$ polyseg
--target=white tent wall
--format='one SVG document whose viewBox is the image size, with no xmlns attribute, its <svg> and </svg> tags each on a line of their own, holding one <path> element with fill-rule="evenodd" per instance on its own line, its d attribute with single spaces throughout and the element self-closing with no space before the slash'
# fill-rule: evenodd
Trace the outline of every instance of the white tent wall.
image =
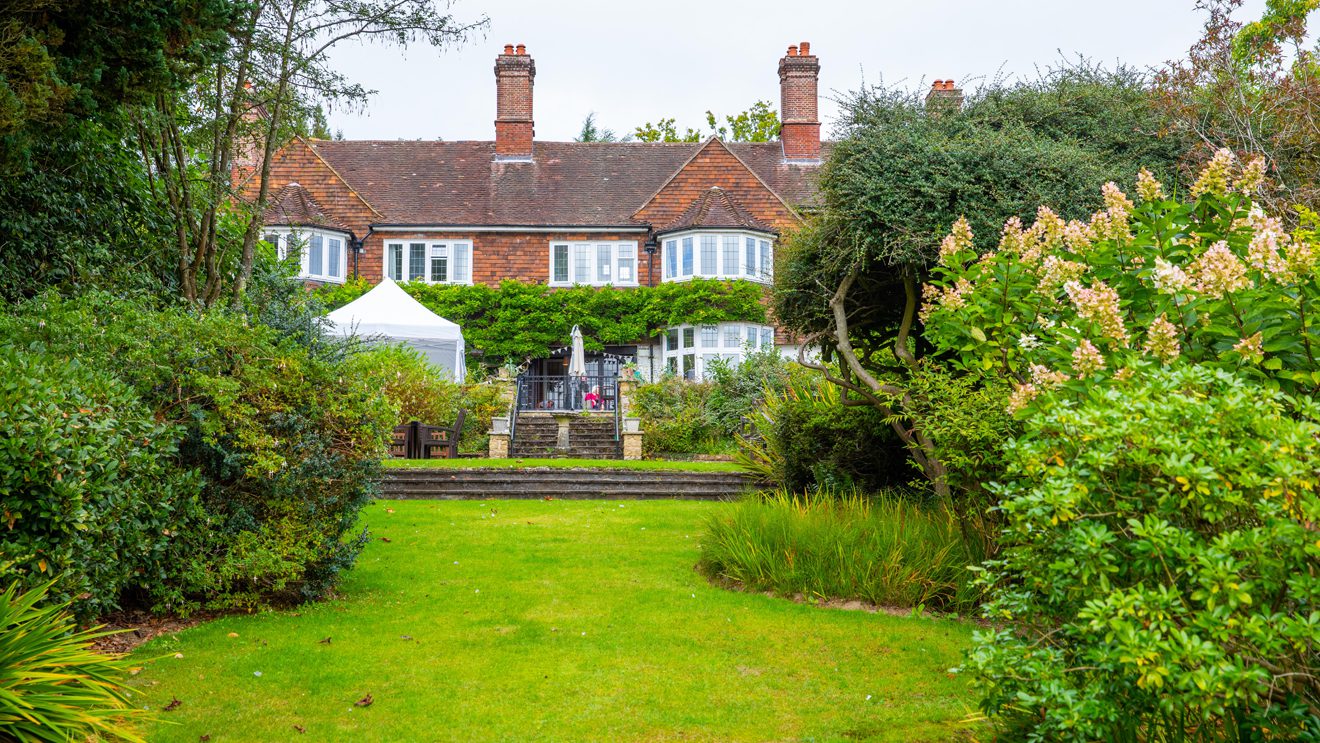
<svg viewBox="0 0 1320 743">
<path fill-rule="evenodd" d="M 344 336 L 359 336 L 368 342 L 385 343 L 404 343 L 418 350 L 434 365 L 448 371 L 454 380 L 461 382 L 465 380 L 465 345 L 460 326 L 432 312 L 408 294 L 393 281 L 387 278 L 357 300 L 328 314 L 327 318 L 334 331 Z"/>
</svg>

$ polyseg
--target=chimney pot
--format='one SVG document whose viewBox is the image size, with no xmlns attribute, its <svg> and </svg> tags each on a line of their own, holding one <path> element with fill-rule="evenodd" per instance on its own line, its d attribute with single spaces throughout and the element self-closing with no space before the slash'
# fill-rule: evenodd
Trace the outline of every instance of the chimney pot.
<svg viewBox="0 0 1320 743">
<path fill-rule="evenodd" d="M 787 56 L 794 57 L 798 56 L 798 47 L 795 45 L 789 45 L 787 52 Z"/>
<path fill-rule="evenodd" d="M 505 44 L 504 47 L 504 55 L 514 55 L 514 46 L 511 44 Z"/>
<path fill-rule="evenodd" d="M 961 109 L 963 104 L 963 92 L 955 87 L 955 81 L 951 79 L 945 80 L 934 80 L 931 91 L 927 95 L 925 101 L 928 113 L 936 116 L 947 110 L 957 111 Z"/>
<path fill-rule="evenodd" d="M 800 56 L 810 56 L 810 43 L 805 41 L 800 43 Z"/>
<path fill-rule="evenodd" d="M 526 49 L 524 44 L 518 44 L 516 47 L 516 55 L 526 55 Z"/>
</svg>

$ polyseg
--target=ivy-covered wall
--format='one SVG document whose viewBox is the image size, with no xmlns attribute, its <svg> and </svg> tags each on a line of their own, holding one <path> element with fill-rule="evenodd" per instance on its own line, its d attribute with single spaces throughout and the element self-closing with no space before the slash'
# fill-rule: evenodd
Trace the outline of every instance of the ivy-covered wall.
<svg viewBox="0 0 1320 743">
<path fill-rule="evenodd" d="M 751 282 L 696 279 L 686 282 L 625 289 L 584 287 L 558 288 L 507 280 L 498 287 L 438 285 L 410 282 L 400 286 L 434 312 L 461 325 L 468 348 L 480 351 L 486 363 L 507 359 L 519 360 L 544 356 L 567 343 L 573 324 L 581 326 L 588 350 L 599 350 L 605 345 L 631 344 L 649 339 L 666 327 L 687 323 L 708 324 L 723 322 L 767 322 L 763 287 Z M 332 310 L 358 298 L 372 287 L 362 279 L 339 285 L 324 286 L 315 291 Z"/>
</svg>

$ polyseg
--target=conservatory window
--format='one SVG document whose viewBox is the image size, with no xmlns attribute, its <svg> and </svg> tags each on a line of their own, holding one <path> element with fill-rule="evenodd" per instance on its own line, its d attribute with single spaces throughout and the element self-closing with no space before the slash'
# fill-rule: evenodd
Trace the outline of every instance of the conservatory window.
<svg viewBox="0 0 1320 743">
<path fill-rule="evenodd" d="M 773 269 L 773 243 L 770 239 L 737 231 L 718 230 L 706 232 L 695 232 L 681 235 L 663 241 L 663 280 L 676 281 L 694 277 L 721 279 L 744 279 L 762 282 L 771 282 Z"/>
<path fill-rule="evenodd" d="M 636 242 L 610 242 L 560 242 L 550 244 L 550 284 L 560 286 L 576 285 L 597 286 L 637 286 L 636 263 Z"/>
<path fill-rule="evenodd" d="M 743 361 L 748 353 L 774 348 L 774 327 L 761 325 L 737 323 L 722 323 L 714 325 L 686 325 L 669 328 L 664 331 L 661 352 L 667 372 L 688 380 L 707 379 L 712 372 L 714 363 L 718 359 L 734 367 Z"/>
<path fill-rule="evenodd" d="M 385 246 L 386 275 L 397 282 L 418 281 L 435 284 L 471 284 L 472 245 L 470 241 L 447 241 L 387 242 Z"/>
</svg>

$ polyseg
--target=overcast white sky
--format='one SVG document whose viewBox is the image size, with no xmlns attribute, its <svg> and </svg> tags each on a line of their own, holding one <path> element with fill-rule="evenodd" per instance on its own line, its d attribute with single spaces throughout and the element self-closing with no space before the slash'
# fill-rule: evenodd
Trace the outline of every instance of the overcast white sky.
<svg viewBox="0 0 1320 743">
<path fill-rule="evenodd" d="M 333 64 L 352 79 L 377 92 L 364 113 L 332 112 L 329 123 L 350 139 L 493 139 L 495 107 L 494 59 L 505 43 L 523 43 L 536 62 L 535 123 L 538 140 L 568 140 L 576 135 L 587 112 L 596 111 L 598 123 L 625 135 L 644 122 L 673 116 L 681 126 L 704 127 L 704 110 L 733 114 L 761 98 L 779 104 L 777 62 L 789 45 L 808 40 L 821 63 L 821 115 L 827 133 L 836 114 L 830 92 L 857 89 L 864 79 L 926 88 L 933 79 L 989 77 L 1001 69 L 1010 74 L 1031 74 L 1034 69 L 1078 53 L 1109 64 L 1117 60 L 1146 68 L 1183 55 L 1200 34 L 1202 19 L 1191 0 L 1034 0 L 761 0 L 754 2 L 671 0 L 657 3 L 620 3 L 616 0 L 459 0 L 451 9 L 459 19 L 491 18 L 488 34 L 444 52 L 419 44 L 405 50 L 380 46 L 343 46 L 334 53 Z M 1241 19 L 1259 18 L 1266 0 L 1245 0 Z"/>
</svg>

